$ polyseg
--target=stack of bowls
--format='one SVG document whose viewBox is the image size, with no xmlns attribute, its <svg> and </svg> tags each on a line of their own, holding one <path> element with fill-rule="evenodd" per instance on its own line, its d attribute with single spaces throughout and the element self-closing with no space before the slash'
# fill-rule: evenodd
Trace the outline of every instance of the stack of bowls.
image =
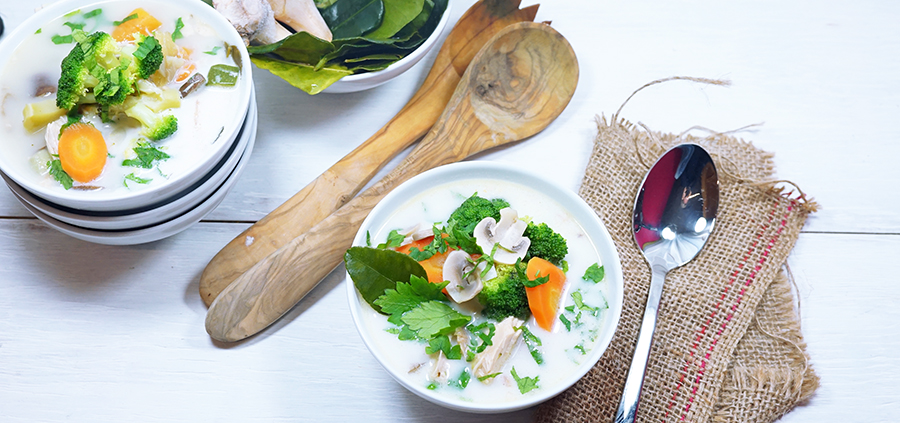
<svg viewBox="0 0 900 423">
<path fill-rule="evenodd" d="M 64 0 L 42 10 L 21 24 L 0 43 L 0 71 L 0 75 L 13 75 L 10 70 L 33 41 L 30 37 L 38 36 L 43 28 L 51 28 L 74 11 L 102 10 L 115 18 L 115 13 L 140 7 L 149 10 L 167 10 L 174 16 L 185 17 L 185 32 L 192 21 L 197 24 L 198 32 L 215 35 L 231 54 L 219 53 L 218 58 L 232 59 L 235 64 L 242 64 L 237 84 L 230 88 L 201 88 L 192 96 L 200 96 L 194 108 L 200 109 L 206 90 L 219 90 L 202 106 L 218 108 L 214 119 L 206 119 L 203 110 L 186 111 L 179 118 L 179 129 L 162 143 L 206 143 L 207 147 L 190 150 L 196 154 L 183 158 L 177 170 L 148 185 L 135 184 L 99 189 L 65 189 L 29 165 L 29 155 L 41 147 L 9 114 L 2 116 L 4 133 L 0 137 L 0 176 L 23 206 L 50 227 L 76 238 L 101 244 L 122 245 L 150 242 L 174 235 L 200 220 L 219 205 L 240 176 L 250 156 L 255 141 L 258 119 L 249 58 L 240 38 L 228 21 L 203 2 L 184 2 L 176 0 L 149 0 L 140 2 L 127 0 Z M 0 95 L 15 95 L 15 86 L 5 77 L 0 86 Z M 58 72 L 58 61 L 47 72 Z M 225 98 L 228 104 L 214 105 Z"/>
</svg>

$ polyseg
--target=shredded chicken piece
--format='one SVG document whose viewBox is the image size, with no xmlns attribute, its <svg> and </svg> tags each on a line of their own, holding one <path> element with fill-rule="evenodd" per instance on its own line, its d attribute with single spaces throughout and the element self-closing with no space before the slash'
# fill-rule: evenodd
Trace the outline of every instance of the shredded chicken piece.
<svg viewBox="0 0 900 423">
<path fill-rule="evenodd" d="M 332 41 L 332 34 L 330 30 L 316 7 L 313 0 L 268 0 L 271 7 L 274 12 L 275 19 L 287 25 L 297 32 L 305 31 L 317 37 L 328 41 Z"/>
<path fill-rule="evenodd" d="M 270 44 L 278 41 L 290 35 L 290 32 L 275 20 L 275 15 L 270 4 L 265 0 L 213 0 L 214 8 L 220 13 L 233 25 L 244 41 L 245 45 L 249 45 L 252 40 L 262 44 Z"/>
<path fill-rule="evenodd" d="M 45 135 L 45 141 L 48 152 L 51 156 L 59 154 L 58 153 L 59 136 L 63 125 L 67 123 L 68 119 L 65 115 L 47 125 Z"/>
<path fill-rule="evenodd" d="M 450 368 L 450 361 L 446 357 L 442 351 L 438 351 L 437 356 L 434 360 L 429 376 L 430 380 L 443 384 L 447 382 L 449 378 Z"/>
<path fill-rule="evenodd" d="M 469 341 L 469 337 L 467 331 L 462 327 L 456 329 L 454 333 L 457 343 L 461 348 L 462 357 L 466 357 Z"/>
<path fill-rule="evenodd" d="M 522 338 L 522 331 L 518 329 L 525 322 L 514 317 L 510 316 L 499 323 L 495 325 L 495 333 L 492 339 L 492 345 L 488 346 L 485 350 L 475 356 L 472 366 L 473 373 L 476 378 L 481 378 L 488 375 L 500 372 Z M 492 383 L 493 378 L 482 381 L 486 384 Z"/>
</svg>

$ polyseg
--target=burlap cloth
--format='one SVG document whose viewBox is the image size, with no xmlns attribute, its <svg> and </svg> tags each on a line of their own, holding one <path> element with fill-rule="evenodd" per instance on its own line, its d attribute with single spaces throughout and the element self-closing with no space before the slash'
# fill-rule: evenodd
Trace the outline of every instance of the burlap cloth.
<svg viewBox="0 0 900 423">
<path fill-rule="evenodd" d="M 667 274 L 656 331 L 636 420 L 644 422 L 772 422 L 812 395 L 819 383 L 805 351 L 790 283 L 784 270 L 785 261 L 814 205 L 804 197 L 775 188 L 773 156 L 745 142 L 724 134 L 714 134 L 706 138 L 650 132 L 613 116 L 610 121 L 598 117 L 598 135 L 579 193 L 602 218 L 616 244 L 624 272 L 624 307 L 615 337 L 600 361 L 581 381 L 538 409 L 536 422 L 611 422 L 617 409 L 638 334 L 651 277 L 649 268 L 635 245 L 631 225 L 633 203 L 640 184 L 653 162 L 672 146 L 685 142 L 698 143 L 709 151 L 718 168 L 720 184 L 719 214 L 715 229 L 704 249 L 692 262 Z"/>
</svg>

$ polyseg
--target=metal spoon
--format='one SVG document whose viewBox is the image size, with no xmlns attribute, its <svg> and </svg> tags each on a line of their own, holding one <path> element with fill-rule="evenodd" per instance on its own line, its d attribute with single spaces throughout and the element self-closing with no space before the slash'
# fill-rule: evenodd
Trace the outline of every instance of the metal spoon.
<svg viewBox="0 0 900 423">
<path fill-rule="evenodd" d="M 238 341 L 259 332 L 286 313 L 339 264 L 362 222 L 376 203 L 395 187 L 415 175 L 431 168 L 461 160 L 480 152 L 532 136 L 546 128 L 564 109 L 573 96 L 578 80 L 578 65 L 574 50 L 564 37 L 547 24 L 524 22 L 508 26 L 497 34 L 475 55 L 440 118 L 419 145 L 387 176 L 310 229 L 260 261 L 225 288 L 212 303 L 207 313 L 206 328 L 212 339 L 228 342 Z"/>
<path fill-rule="evenodd" d="M 651 284 L 635 351 L 626 381 L 622 397 L 615 419 L 615 423 L 634 422 L 655 327 L 660 300 L 666 275 L 669 271 L 685 264 L 694 258 L 704 246 L 715 224 L 719 195 L 716 167 L 708 153 L 700 146 L 692 144 L 683 144 L 670 149 L 655 163 L 645 178 L 636 199 L 633 217 L 633 227 L 635 239 L 652 271 Z"/>
</svg>

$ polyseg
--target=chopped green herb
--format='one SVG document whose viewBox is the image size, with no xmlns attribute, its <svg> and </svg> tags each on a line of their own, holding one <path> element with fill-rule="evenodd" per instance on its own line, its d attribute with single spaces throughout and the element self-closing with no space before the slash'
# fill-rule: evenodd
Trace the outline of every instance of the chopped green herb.
<svg viewBox="0 0 900 423">
<path fill-rule="evenodd" d="M 458 360 L 462 358 L 462 354 L 460 345 L 452 345 L 448 335 L 443 336 L 438 336 L 430 340 L 428 345 L 425 350 L 427 354 L 433 354 L 440 351 L 443 352 L 447 359 Z"/>
<path fill-rule="evenodd" d="M 371 239 L 371 235 L 369 231 L 367 229 L 366 234 L 366 245 L 367 247 L 371 247 L 372 246 Z"/>
<path fill-rule="evenodd" d="M 542 343 L 540 339 L 530 331 L 527 327 L 523 325 L 515 329 L 523 331 L 523 338 L 527 347 L 536 363 L 540 365 L 544 362 L 540 351 L 538 347 L 542 346 Z"/>
<path fill-rule="evenodd" d="M 102 14 L 102 9 L 98 8 L 84 14 L 84 18 L 87 19 L 92 18 L 98 16 Z"/>
<path fill-rule="evenodd" d="M 587 351 L 584 346 L 583 343 L 577 345 L 573 348 L 581 352 L 582 355 L 586 355 L 587 353 Z"/>
<path fill-rule="evenodd" d="M 576 291 L 571 294 L 576 306 L 579 310 L 586 311 L 590 313 L 595 316 L 599 315 L 600 308 L 596 307 L 592 307 L 585 304 L 584 305 L 582 293 L 580 291 Z"/>
<path fill-rule="evenodd" d="M 57 181 L 67 190 L 73 187 L 73 180 L 63 169 L 61 165 L 61 161 L 57 158 L 47 163 L 47 165 L 49 168 L 49 174 Z"/>
<path fill-rule="evenodd" d="M 135 173 L 131 173 L 127 175 L 126 174 L 124 183 L 127 188 L 127 181 L 131 181 L 135 182 L 139 184 L 146 184 L 152 181 L 152 179 L 146 178 L 141 178 L 135 175 L 133 174 Z"/>
<path fill-rule="evenodd" d="M 74 31 L 75 30 L 81 30 L 85 27 L 85 23 L 66 22 L 62 24 L 68 27 Z"/>
<path fill-rule="evenodd" d="M 544 284 L 549 282 L 549 276 L 544 276 L 540 277 L 536 277 L 533 281 L 526 277 L 523 280 L 523 284 L 529 288 L 533 288 Z M 534 276 L 538 276 L 539 272 Z"/>
<path fill-rule="evenodd" d="M 471 375 L 467 369 L 464 369 L 458 378 L 450 381 L 448 383 L 449 386 L 453 386 L 461 389 L 465 389 L 471 379 Z"/>
<path fill-rule="evenodd" d="M 571 331 L 571 329 L 572 323 L 562 314 L 559 315 L 559 320 L 563 323 L 566 328 L 567 331 Z"/>
<path fill-rule="evenodd" d="M 568 273 L 569 269 L 569 265 L 567 261 L 566 260 L 562 260 L 561 263 L 561 269 L 562 269 L 564 273 Z"/>
<path fill-rule="evenodd" d="M 602 281 L 605 275 L 605 268 L 597 263 L 591 264 L 591 266 L 587 268 L 583 277 L 584 280 L 591 281 L 595 283 L 598 283 Z"/>
<path fill-rule="evenodd" d="M 389 248 L 395 248 L 400 246 L 405 238 L 405 236 L 400 234 L 397 230 L 392 230 L 388 235 L 386 243 L 379 244 L 376 248 L 382 249 Z"/>
<path fill-rule="evenodd" d="M 75 15 L 79 13 L 80 13 L 80 9 L 76 9 L 76 10 L 70 12 L 64 15 L 62 16 L 66 18 L 67 18 Z"/>
<path fill-rule="evenodd" d="M 539 376 L 533 378 L 529 377 L 519 377 L 514 367 L 513 367 L 510 372 L 517 384 L 520 393 L 524 394 L 538 388 Z"/>
<path fill-rule="evenodd" d="M 139 143 L 138 146 L 133 149 L 137 157 L 134 159 L 127 159 L 122 162 L 122 165 L 127 166 L 138 167 L 148 169 L 152 168 L 155 162 L 168 159 L 170 156 L 148 143 Z"/>
<path fill-rule="evenodd" d="M 390 333 L 395 335 L 399 335 L 401 333 L 401 329 L 396 327 L 391 327 L 393 328 L 389 328 L 385 329 L 385 332 Z"/>
<path fill-rule="evenodd" d="M 137 19 L 139 14 L 135 13 L 130 15 L 129 15 L 121 20 L 122 21 L 114 21 L 113 24 L 114 26 L 118 26 L 122 24 L 131 20 L 136 19 Z"/>
<path fill-rule="evenodd" d="M 467 328 L 474 337 L 470 340 L 470 344 L 468 348 L 466 361 L 473 361 L 475 354 L 482 352 L 489 346 L 492 345 L 492 340 L 496 329 L 494 324 L 488 321 L 487 321 L 477 325 L 471 325 Z"/>
<path fill-rule="evenodd" d="M 447 284 L 433 284 L 422 278 L 411 274 L 409 283 L 398 282 L 394 289 L 386 289 L 383 295 L 375 300 L 375 304 L 381 307 L 382 312 L 392 315 L 402 314 L 413 309 L 422 303 L 430 301 L 446 301 L 446 297 L 443 295 L 442 290 Z"/>
<path fill-rule="evenodd" d="M 496 372 L 498 373 L 494 373 L 478 377 L 478 380 L 483 382 L 484 381 L 488 379 L 490 379 L 500 375 L 503 372 Z"/>
<path fill-rule="evenodd" d="M 59 35 L 55 35 L 51 37 L 51 41 L 55 44 L 59 45 L 62 44 L 68 44 L 73 42 L 74 40 L 72 35 L 65 35 L 67 36 Z"/>
<path fill-rule="evenodd" d="M 210 51 L 206 51 L 203 53 L 210 55 L 216 55 L 218 51 L 223 47 L 220 46 L 214 46 Z"/>
<path fill-rule="evenodd" d="M 172 34 L 172 40 L 174 41 L 178 39 L 183 38 L 181 31 L 183 29 L 184 25 L 184 24 L 181 17 L 178 17 L 175 24 L 175 29 Z"/>
<path fill-rule="evenodd" d="M 430 390 L 435 390 L 439 387 L 438 386 L 436 383 L 432 383 L 428 385 L 427 386 L 426 388 Z"/>
<path fill-rule="evenodd" d="M 42 28 L 38 28 L 35 32 L 34 34 L 40 34 L 42 32 Z"/>
</svg>

